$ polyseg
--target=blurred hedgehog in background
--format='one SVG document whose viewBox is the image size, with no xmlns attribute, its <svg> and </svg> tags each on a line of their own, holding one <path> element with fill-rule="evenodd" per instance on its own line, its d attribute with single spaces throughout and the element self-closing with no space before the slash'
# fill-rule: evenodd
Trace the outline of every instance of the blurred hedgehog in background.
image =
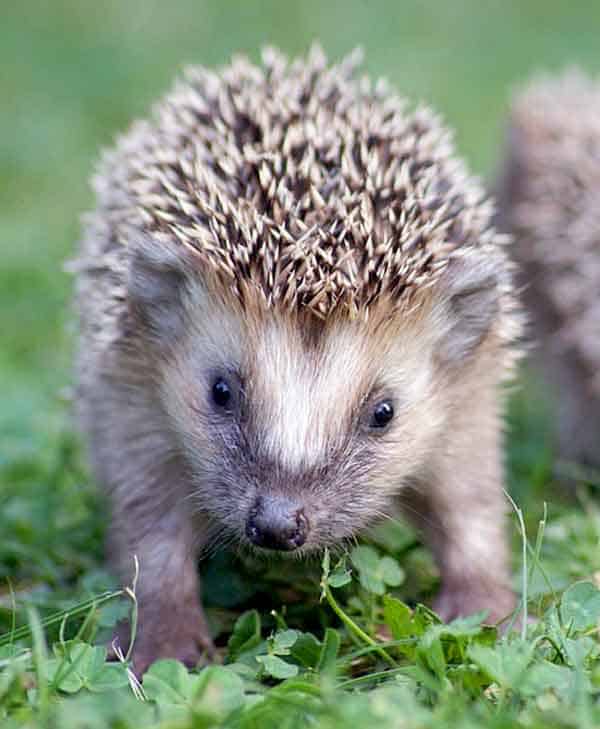
<svg viewBox="0 0 600 729">
<path fill-rule="evenodd" d="M 521 267 L 525 303 L 532 315 L 533 360 L 554 392 L 556 411 L 556 433 L 561 457 L 596 467 L 600 462 L 600 82 L 591 79 L 578 70 L 572 69 L 557 77 L 542 76 L 535 79 L 515 97 L 511 111 L 506 161 L 498 192 L 500 225 L 511 231 L 516 238 L 515 255 Z"/>
</svg>

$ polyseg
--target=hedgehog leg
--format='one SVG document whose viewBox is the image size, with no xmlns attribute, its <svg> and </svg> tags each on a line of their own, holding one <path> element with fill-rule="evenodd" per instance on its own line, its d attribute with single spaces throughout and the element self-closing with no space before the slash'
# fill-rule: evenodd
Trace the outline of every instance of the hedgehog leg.
<svg viewBox="0 0 600 729">
<path fill-rule="evenodd" d="M 433 608 L 446 620 L 487 610 L 487 622 L 497 622 L 511 613 L 516 603 L 510 584 L 505 526 L 506 500 L 503 493 L 503 479 L 501 459 L 501 420 L 499 416 L 498 392 L 495 383 L 482 384 L 482 371 L 466 387 L 447 429 L 445 441 L 431 467 L 428 478 L 403 496 L 405 512 L 423 532 L 434 553 L 440 569 L 442 586 Z"/>
<path fill-rule="evenodd" d="M 196 560 L 191 548 L 193 541 L 189 533 L 189 526 L 179 513 L 163 514 L 153 534 L 137 539 L 128 538 L 126 547 L 120 537 L 112 538 L 111 547 L 118 549 L 118 556 L 115 561 L 121 575 L 125 577 L 128 573 L 124 560 L 132 564 L 134 554 L 139 564 L 139 575 L 136 590 L 136 598 L 138 607 L 137 626 L 132 653 L 133 667 L 137 675 L 141 676 L 151 663 L 160 658 L 175 658 L 192 669 L 204 658 L 212 659 L 214 648 L 200 602 Z M 131 638 L 129 625 L 120 624 L 112 640 L 124 653 L 128 650 Z"/>
<path fill-rule="evenodd" d="M 176 658 L 190 666 L 196 665 L 205 653 L 212 655 L 213 647 L 200 602 L 195 549 L 202 544 L 202 524 L 192 520 L 185 490 L 184 467 L 161 425 L 161 413 L 158 405 L 148 400 L 150 389 L 135 382 L 121 383 L 105 376 L 93 378 L 82 390 L 81 404 L 83 425 L 88 434 L 91 460 L 98 481 L 108 492 L 112 515 L 109 537 L 109 552 L 112 563 L 125 585 L 131 584 L 135 557 L 140 565 L 136 590 L 138 613 L 137 629 L 132 653 L 134 669 L 139 676 L 157 658 Z M 129 648 L 129 631 L 121 625 L 115 637 L 124 653 Z"/>
</svg>

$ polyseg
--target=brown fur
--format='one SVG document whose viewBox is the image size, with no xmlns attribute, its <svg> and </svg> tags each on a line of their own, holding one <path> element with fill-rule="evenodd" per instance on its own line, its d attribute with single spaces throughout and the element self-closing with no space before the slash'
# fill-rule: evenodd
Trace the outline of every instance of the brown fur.
<svg viewBox="0 0 600 729">
<path fill-rule="evenodd" d="M 424 529 L 437 555 L 444 583 L 437 607 L 446 618 L 487 608 L 496 620 L 512 608 L 504 542 L 501 452 L 501 386 L 513 370 L 520 320 L 502 239 L 490 227 L 491 206 L 450 154 L 447 135 L 430 114 L 405 117 L 401 101 L 365 91 L 365 84 L 353 81 L 346 64 L 330 69 L 317 52 L 304 63 L 267 62 L 267 71 L 239 64 L 216 77 L 199 70 L 176 93 L 159 110 L 157 123 L 138 125 L 106 159 L 96 182 L 99 209 L 89 217 L 77 269 L 81 326 L 79 406 L 96 478 L 109 492 L 113 508 L 111 539 L 114 562 L 124 579 L 129 579 L 135 553 L 139 560 L 140 630 L 133 655 L 138 672 L 159 656 L 174 656 L 193 663 L 210 644 L 199 602 L 194 553 L 210 539 L 247 543 L 244 527 L 257 500 L 280 499 L 298 505 L 310 526 L 301 553 L 340 543 L 400 506 Z M 313 183 L 293 185 L 285 175 L 275 187 L 241 189 L 242 171 L 232 169 L 234 155 L 253 161 L 268 138 L 281 139 L 272 99 L 289 111 L 299 93 L 305 94 L 299 126 L 306 171 L 321 158 L 336 183 L 327 213 L 313 209 L 332 184 L 313 167 Z M 374 118 L 388 119 L 387 152 L 405 149 L 405 164 L 395 169 L 388 158 L 372 156 L 371 167 L 356 173 L 357 158 L 345 159 L 339 143 L 353 139 L 355 150 L 367 145 L 366 108 Z M 249 125 L 228 128 L 229 112 L 209 106 L 227 91 L 252 116 L 266 97 L 273 108 L 253 149 L 245 138 L 236 154 L 230 141 Z M 215 376 L 227 376 L 237 405 L 233 417 L 215 410 L 210 395 Z M 275 227 L 267 212 L 269 196 L 288 184 L 286 216 Z M 385 430 L 370 428 L 373 409 L 384 398 L 393 403 L 396 416 Z M 205 187 L 216 163 L 234 175 L 231 189 Z M 350 204 L 353 194 L 360 203 L 342 230 L 334 209 Z M 197 160 L 206 160 L 206 169 L 186 158 L 195 123 L 198 127 Z M 150 179 L 160 162 L 166 164 L 158 188 Z M 274 169 L 285 169 L 285 145 Z M 332 130 L 324 141 L 309 131 Z M 397 172 L 403 191 L 389 182 Z M 319 218 L 309 241 L 305 230 Z M 227 146 L 223 159 L 209 155 Z M 292 275 L 287 263 L 297 250 Z"/>
<path fill-rule="evenodd" d="M 521 265 L 525 301 L 532 314 L 532 331 L 535 341 L 532 360 L 545 379 L 555 407 L 555 427 L 560 455 L 569 460 L 600 466 L 600 216 L 600 84 L 574 69 L 556 77 L 540 77 L 532 81 L 515 96 L 511 111 L 504 168 L 499 182 L 500 224 L 516 236 L 515 254 Z"/>
</svg>

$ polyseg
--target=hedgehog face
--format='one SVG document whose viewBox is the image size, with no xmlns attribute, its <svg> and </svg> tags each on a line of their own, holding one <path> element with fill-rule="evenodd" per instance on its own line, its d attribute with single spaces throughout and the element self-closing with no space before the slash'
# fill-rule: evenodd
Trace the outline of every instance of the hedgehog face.
<svg viewBox="0 0 600 729">
<path fill-rule="evenodd" d="M 188 307 L 186 335 L 172 357 L 164 377 L 164 398 L 189 465 L 191 498 L 222 532 L 244 543 L 268 549 L 305 552 L 340 543 L 391 510 L 394 495 L 422 468 L 444 421 L 444 400 L 433 386 L 435 345 L 426 315 L 399 320 L 337 320 L 321 322 L 266 310 L 260 315 L 245 318 L 197 292 Z"/>
</svg>

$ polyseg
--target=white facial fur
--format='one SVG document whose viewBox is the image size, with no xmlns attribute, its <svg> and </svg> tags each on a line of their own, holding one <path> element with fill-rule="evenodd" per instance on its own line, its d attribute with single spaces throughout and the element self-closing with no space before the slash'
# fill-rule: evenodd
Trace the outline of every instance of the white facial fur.
<svg viewBox="0 0 600 729">
<path fill-rule="evenodd" d="M 444 399 L 434 372 L 435 342 L 432 338 L 431 311 L 416 310 L 403 321 L 380 323 L 343 319 L 325 324 L 321 334 L 311 339 L 300 332 L 301 320 L 267 310 L 247 318 L 219 303 L 199 285 L 188 292 L 186 306 L 188 327 L 164 373 L 163 398 L 191 466 L 191 487 L 200 508 L 242 538 L 245 520 L 255 498 L 263 492 L 292 494 L 306 511 L 311 527 L 307 549 L 342 540 L 390 510 L 392 498 L 420 469 L 444 421 Z M 225 417 L 215 410 L 210 395 L 214 376 L 234 378 L 240 373 L 244 412 Z M 370 427 L 373 408 L 383 399 L 392 399 L 395 417 L 384 430 Z"/>
</svg>

